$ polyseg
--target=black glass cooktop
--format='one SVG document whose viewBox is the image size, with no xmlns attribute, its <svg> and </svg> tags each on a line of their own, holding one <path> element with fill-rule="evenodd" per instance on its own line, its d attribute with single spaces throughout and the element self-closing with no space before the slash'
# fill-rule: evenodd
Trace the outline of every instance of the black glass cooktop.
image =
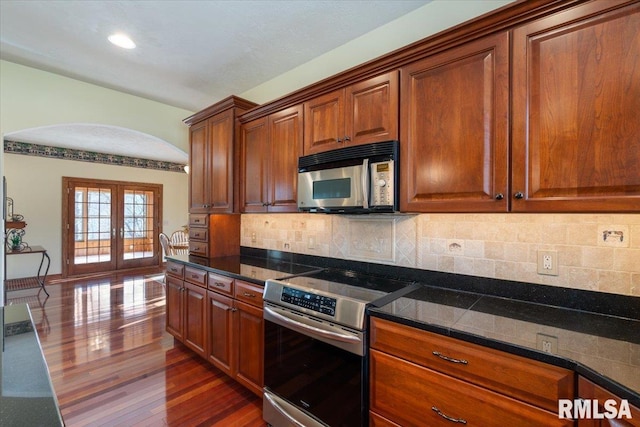
<svg viewBox="0 0 640 427">
<path fill-rule="evenodd" d="M 348 270 L 329 269 L 307 273 L 299 276 L 288 278 L 283 281 L 294 287 L 296 286 L 312 290 L 317 290 L 338 296 L 351 298 L 377 306 L 385 304 L 391 299 L 411 291 L 414 287 L 411 282 L 397 280 L 353 272 Z"/>
</svg>

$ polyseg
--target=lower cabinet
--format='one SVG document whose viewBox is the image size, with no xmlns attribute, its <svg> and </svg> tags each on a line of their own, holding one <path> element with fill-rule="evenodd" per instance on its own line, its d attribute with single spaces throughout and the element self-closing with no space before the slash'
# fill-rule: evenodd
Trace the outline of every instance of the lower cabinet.
<svg viewBox="0 0 640 427">
<path fill-rule="evenodd" d="M 376 318 L 371 318 L 370 382 L 370 422 L 372 426 L 446 426 L 455 423 L 483 426 L 573 426 L 573 420 L 559 419 L 557 412 L 558 398 L 574 399 L 574 375 L 572 371 L 399 324 Z"/>
<path fill-rule="evenodd" d="M 184 310 L 183 298 L 184 294 L 183 288 L 184 287 L 182 278 L 175 277 L 167 273 L 165 280 L 166 288 L 166 330 L 176 338 L 181 341 L 183 340 Z"/>
<path fill-rule="evenodd" d="M 587 404 L 575 411 L 590 415 L 578 420 L 578 427 L 640 427 L 640 408 L 630 405 L 627 401 L 624 405 L 620 398 L 607 390 L 581 376 L 578 379 L 578 397 Z"/>
<path fill-rule="evenodd" d="M 176 274 L 174 265 L 168 264 L 166 279 L 166 327 L 168 332 L 199 355 L 259 396 L 262 396 L 263 380 L 263 333 L 262 286 L 212 273 L 190 266 L 184 267 L 184 271 L 180 270 L 180 274 Z"/>
<path fill-rule="evenodd" d="M 234 355 L 236 333 L 234 333 L 234 302 L 232 298 L 212 291 L 207 291 L 208 307 L 208 335 L 207 358 L 209 362 L 213 364 L 228 375 L 234 377 L 237 370 L 237 364 Z"/>
</svg>

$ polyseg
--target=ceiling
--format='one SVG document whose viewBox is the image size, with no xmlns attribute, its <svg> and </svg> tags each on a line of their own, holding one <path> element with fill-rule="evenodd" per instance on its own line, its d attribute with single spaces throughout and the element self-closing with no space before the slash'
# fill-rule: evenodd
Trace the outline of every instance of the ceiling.
<svg viewBox="0 0 640 427">
<path fill-rule="evenodd" d="M 192 111 L 198 111 L 232 94 L 240 94 L 344 44 L 424 5 L 433 0 L 234 0 L 220 1 L 206 0 L 160 1 L 0 0 L 0 58 Z M 115 139 L 126 137 L 127 129 L 87 124 L 78 127 L 68 124 L 62 127 L 55 126 L 21 131 L 4 136 L 20 142 L 40 141 L 44 145 L 76 147 L 78 143 L 86 150 L 125 155 L 122 151 L 123 144 L 106 145 L 103 138 L 111 130 Z M 140 142 L 135 147 L 146 147 L 132 156 L 149 158 L 149 153 L 167 152 L 165 145 L 169 143 L 147 135 L 146 145 L 141 142 L 145 135 L 133 131 L 129 136 Z M 135 42 L 138 48 L 131 50 L 121 49 L 109 43 L 106 37 L 115 32 L 126 32 Z M 178 150 L 158 160 L 186 162 L 186 154 Z"/>
</svg>

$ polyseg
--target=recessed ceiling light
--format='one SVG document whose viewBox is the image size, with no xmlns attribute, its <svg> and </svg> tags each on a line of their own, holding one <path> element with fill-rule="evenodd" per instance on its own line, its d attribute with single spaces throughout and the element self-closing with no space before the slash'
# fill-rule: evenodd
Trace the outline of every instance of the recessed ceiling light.
<svg viewBox="0 0 640 427">
<path fill-rule="evenodd" d="M 126 35 L 121 33 L 116 33 L 108 37 L 108 40 L 115 45 L 127 49 L 132 49 L 136 47 L 135 43 Z"/>
</svg>

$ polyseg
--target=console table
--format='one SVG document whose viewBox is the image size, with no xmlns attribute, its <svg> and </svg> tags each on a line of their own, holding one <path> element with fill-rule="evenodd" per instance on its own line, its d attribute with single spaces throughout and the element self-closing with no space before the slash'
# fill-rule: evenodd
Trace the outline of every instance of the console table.
<svg viewBox="0 0 640 427">
<path fill-rule="evenodd" d="M 49 295 L 45 287 L 45 282 L 50 266 L 50 258 L 45 248 L 41 246 L 31 246 L 19 251 L 6 250 L 6 256 L 37 254 L 41 254 L 41 258 L 40 263 L 36 277 L 32 277 L 6 280 L 5 284 L 7 292 L 25 289 L 36 288 L 41 288 L 48 297 Z"/>
</svg>

